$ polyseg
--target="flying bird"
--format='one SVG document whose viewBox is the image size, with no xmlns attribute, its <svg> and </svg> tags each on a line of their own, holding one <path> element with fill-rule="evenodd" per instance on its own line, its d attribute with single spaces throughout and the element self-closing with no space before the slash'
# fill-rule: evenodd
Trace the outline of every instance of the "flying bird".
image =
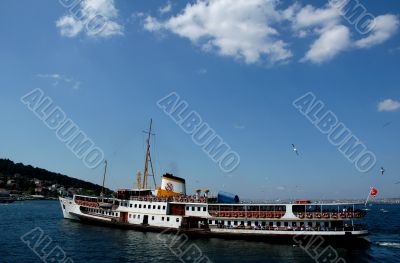
<svg viewBox="0 0 400 263">
<path fill-rule="evenodd" d="M 384 167 L 381 167 L 380 171 L 381 173 L 381 175 L 383 175 L 385 171 Z"/>
<path fill-rule="evenodd" d="M 386 123 L 381 127 L 384 128 L 388 126 L 393 122 L 391 121 Z"/>
<path fill-rule="evenodd" d="M 293 150 L 296 154 L 297 155 L 299 156 L 299 153 L 295 145 L 293 144 L 292 143 Z"/>
</svg>

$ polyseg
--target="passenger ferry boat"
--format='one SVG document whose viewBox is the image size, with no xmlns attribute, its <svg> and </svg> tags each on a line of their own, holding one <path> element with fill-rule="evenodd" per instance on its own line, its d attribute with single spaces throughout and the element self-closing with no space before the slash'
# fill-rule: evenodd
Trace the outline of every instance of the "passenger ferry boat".
<svg viewBox="0 0 400 263">
<path fill-rule="evenodd" d="M 258 239 L 268 241 L 277 241 L 294 242 L 294 237 L 321 236 L 328 242 L 353 243 L 358 241 L 365 242 L 368 231 L 361 222 L 367 212 L 361 209 L 363 204 L 347 203 L 314 203 L 308 200 L 301 200 L 285 203 L 242 203 L 236 195 L 223 192 L 219 192 L 217 196 L 211 196 L 207 188 L 202 195 L 200 190 L 196 190 L 196 195 L 187 195 L 185 179 L 169 174 L 163 174 L 161 186 L 157 188 L 153 171 L 154 189 L 148 189 L 149 163 L 152 170 L 150 151 L 150 144 L 151 124 L 148 134 L 146 160 L 143 178 L 139 172 L 137 176 L 137 189 L 119 189 L 114 197 L 106 197 L 102 194 L 98 197 L 75 195 L 71 198 L 63 197 L 59 198 L 64 218 L 97 224 L 150 231 L 180 231 L 188 234 L 209 236 Z M 104 187 L 105 169 L 103 181 Z"/>
</svg>

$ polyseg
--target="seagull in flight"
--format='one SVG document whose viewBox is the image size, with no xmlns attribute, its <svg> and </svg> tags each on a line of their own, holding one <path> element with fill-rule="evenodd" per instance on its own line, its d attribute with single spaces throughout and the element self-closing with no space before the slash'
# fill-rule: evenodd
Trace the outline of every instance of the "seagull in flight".
<svg viewBox="0 0 400 263">
<path fill-rule="evenodd" d="M 391 121 L 386 123 L 381 127 L 384 128 L 390 125 L 392 122 Z"/>
<path fill-rule="evenodd" d="M 297 154 L 295 155 L 299 156 L 299 153 L 295 145 L 293 144 L 292 143 L 293 151 Z"/>
<path fill-rule="evenodd" d="M 383 175 L 385 171 L 384 167 L 381 167 L 380 171 L 381 173 L 381 175 Z"/>
</svg>

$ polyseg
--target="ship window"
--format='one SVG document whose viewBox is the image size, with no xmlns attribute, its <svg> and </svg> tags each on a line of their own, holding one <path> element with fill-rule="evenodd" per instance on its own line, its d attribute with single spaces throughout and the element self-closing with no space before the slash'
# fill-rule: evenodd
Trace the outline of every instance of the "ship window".
<svg viewBox="0 0 400 263">
<path fill-rule="evenodd" d="M 152 216 L 152 220 L 154 221 L 154 216 Z"/>
<path fill-rule="evenodd" d="M 247 224 L 249 226 L 251 226 L 251 221 L 248 221 Z"/>
<path fill-rule="evenodd" d="M 138 215 L 138 219 L 140 219 L 140 215 Z"/>
<path fill-rule="evenodd" d="M 65 211 L 65 205 L 63 203 L 63 208 Z"/>
<path fill-rule="evenodd" d="M 132 204 L 130 204 L 131 209 L 132 208 Z"/>
<path fill-rule="evenodd" d="M 143 208 L 146 208 L 146 205 L 144 205 Z"/>
<path fill-rule="evenodd" d="M 153 205 L 153 209 L 156 209 L 156 207 L 157 206 Z"/>
<path fill-rule="evenodd" d="M 319 227 L 320 226 L 320 222 L 316 222 L 316 226 Z"/>
<path fill-rule="evenodd" d="M 207 223 L 212 224 L 212 220 L 208 220 L 210 221 Z"/>
<path fill-rule="evenodd" d="M 133 215 L 129 214 L 129 218 L 131 218 L 131 216 Z"/>
<path fill-rule="evenodd" d="M 281 226 L 281 222 L 277 222 L 276 224 L 279 228 Z"/>
<path fill-rule="evenodd" d="M 256 226 L 260 225 L 258 223 L 258 221 L 255 221 L 254 225 Z"/>
<path fill-rule="evenodd" d="M 297 226 L 296 222 L 292 222 L 292 226 L 295 227 Z"/>
<path fill-rule="evenodd" d="M 265 225 L 266 227 L 266 222 L 265 221 L 263 222 L 262 223 L 263 228 Z"/>
<path fill-rule="evenodd" d="M 176 218 L 176 222 L 179 222 L 179 218 Z"/>
<path fill-rule="evenodd" d="M 203 211 L 206 211 L 206 207 L 203 207 Z"/>
<path fill-rule="evenodd" d="M 325 222 L 324 225 L 325 227 L 329 227 L 329 222 Z"/>
<path fill-rule="evenodd" d="M 167 217 L 167 221 L 170 221 L 170 219 L 171 218 Z"/>
<path fill-rule="evenodd" d="M 161 207 L 159 206 L 161 205 L 158 205 L 158 209 L 159 211 Z"/>
<path fill-rule="evenodd" d="M 197 211 L 200 211 L 201 209 L 201 207 L 199 207 L 198 206 Z"/>
<path fill-rule="evenodd" d="M 312 222 L 308 222 L 308 226 L 312 227 L 310 226 L 312 226 Z"/>
<path fill-rule="evenodd" d="M 229 227 L 231 225 L 231 221 L 228 221 L 227 224 Z"/>
<path fill-rule="evenodd" d="M 137 204 L 135 204 L 134 207 L 137 208 Z"/>
<path fill-rule="evenodd" d="M 136 215 L 133 215 L 134 220 L 136 217 Z"/>
<path fill-rule="evenodd" d="M 289 223 L 288 225 L 288 222 L 284 222 L 284 226 L 287 227 L 288 227 Z"/>
<path fill-rule="evenodd" d="M 241 221 L 240 225 L 243 226 L 244 226 L 244 221 Z"/>
<path fill-rule="evenodd" d="M 269 226 L 272 227 L 273 226 L 273 222 L 269 222 Z"/>
<path fill-rule="evenodd" d="M 139 208 L 141 208 L 141 204 L 139 204 Z"/>
<path fill-rule="evenodd" d="M 162 217 L 162 221 L 164 221 L 164 217 Z"/>
<path fill-rule="evenodd" d="M 195 207 L 192 207 L 192 211 L 195 211 Z"/>
<path fill-rule="evenodd" d="M 234 225 L 237 225 L 239 223 L 236 221 L 234 221 Z"/>
<path fill-rule="evenodd" d="M 188 205 L 186 208 L 187 212 L 188 211 L 190 207 Z"/>
<path fill-rule="evenodd" d="M 165 208 L 167 207 L 163 206 L 163 210 L 167 209 Z"/>
<path fill-rule="evenodd" d="M 304 222 L 300 222 L 300 226 L 304 226 Z"/>
</svg>

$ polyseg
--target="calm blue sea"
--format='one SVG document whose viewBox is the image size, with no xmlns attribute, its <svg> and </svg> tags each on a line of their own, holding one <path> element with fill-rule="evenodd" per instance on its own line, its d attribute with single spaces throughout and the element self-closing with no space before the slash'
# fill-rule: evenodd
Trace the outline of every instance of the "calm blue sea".
<svg viewBox="0 0 400 263">
<path fill-rule="evenodd" d="M 9 204 L 0 204 L 0 263 L 45 262 L 39 258 L 58 246 L 73 260 L 68 262 L 180 262 L 178 258 L 157 233 L 144 233 L 131 230 L 125 230 L 87 225 L 63 219 L 58 201 L 26 201 Z M 337 249 L 339 255 L 347 262 L 400 262 L 400 205 L 373 205 L 366 219 L 371 233 L 370 239 L 372 243 L 368 248 L 343 248 Z M 211 238 L 207 239 L 194 239 L 187 241 L 186 245 L 195 244 L 212 262 L 317 262 L 301 248 L 290 245 L 278 245 L 256 242 L 216 239 Z M 49 237 L 36 250 L 37 254 L 32 250 L 20 239 L 23 235 L 36 228 L 43 230 L 43 237 Z M 382 212 L 381 209 L 387 209 L 387 213 Z M 43 245 L 48 241 L 50 242 L 48 246 Z M 39 251 L 44 248 L 45 254 Z"/>
</svg>

